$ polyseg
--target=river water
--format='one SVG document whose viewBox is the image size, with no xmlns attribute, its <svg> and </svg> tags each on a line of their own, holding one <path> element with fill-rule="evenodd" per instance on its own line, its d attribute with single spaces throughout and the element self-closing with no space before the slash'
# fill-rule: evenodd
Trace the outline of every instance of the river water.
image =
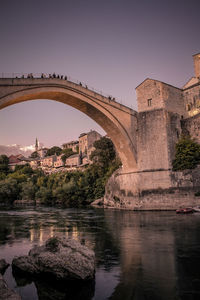
<svg viewBox="0 0 200 300">
<path fill-rule="evenodd" d="M 0 257 L 11 263 L 14 256 L 27 254 L 34 245 L 42 245 L 47 238 L 55 236 L 66 237 L 71 237 L 80 241 L 96 252 L 96 269 L 95 284 L 87 285 L 78 288 L 71 286 L 55 286 L 42 279 L 38 280 L 13 274 L 11 266 L 6 270 L 4 277 L 10 287 L 15 290 L 21 295 L 23 300 L 60 300 L 64 299 L 75 300 L 102 300 L 106 299 L 119 300 L 155 300 L 181 299 L 185 300 L 200 299 L 200 214 L 182 215 L 177 215 L 173 212 L 140 212 L 94 209 L 62 209 L 38 207 L 36 208 L 0 209 Z"/>
</svg>

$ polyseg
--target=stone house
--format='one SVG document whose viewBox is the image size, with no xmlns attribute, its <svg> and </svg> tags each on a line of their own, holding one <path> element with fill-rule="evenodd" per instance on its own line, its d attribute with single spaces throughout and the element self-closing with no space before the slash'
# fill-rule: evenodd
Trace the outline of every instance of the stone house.
<svg viewBox="0 0 200 300">
<path fill-rule="evenodd" d="M 90 163 L 87 155 L 83 155 L 81 161 L 82 165 L 86 165 Z"/>
<path fill-rule="evenodd" d="M 62 145 L 63 149 L 70 149 L 71 148 L 73 152 L 78 152 L 79 145 L 79 141 L 77 140 L 78 141 L 73 141 L 66 143 Z"/>
<path fill-rule="evenodd" d="M 64 165 L 62 158 L 63 154 L 62 154 L 58 156 L 57 155 L 56 161 L 54 163 L 54 167 L 57 168 L 65 166 Z"/>
<path fill-rule="evenodd" d="M 66 159 L 66 161 L 65 165 L 68 167 L 72 167 L 79 166 L 80 164 L 80 158 L 79 154 L 75 154 L 73 155 L 72 155 Z"/>
<path fill-rule="evenodd" d="M 17 154 L 19 155 L 13 155 L 9 156 L 9 163 L 8 165 L 9 169 L 14 171 L 16 166 L 19 165 L 27 165 L 25 164 L 29 163 L 29 159 L 24 157 L 22 154 Z"/>
<path fill-rule="evenodd" d="M 99 140 L 102 136 L 97 132 L 94 130 L 89 131 L 91 132 L 86 133 L 82 133 L 79 137 L 79 152 L 80 156 L 86 155 L 88 160 L 88 162 L 90 162 L 89 158 L 91 153 L 94 149 L 93 145 L 95 141 Z"/>
<path fill-rule="evenodd" d="M 40 158 L 44 158 L 48 150 L 48 148 L 42 148 L 38 150 L 37 151 L 37 152 Z"/>
<path fill-rule="evenodd" d="M 32 159 L 29 163 L 32 169 L 37 169 L 40 164 L 40 159 L 36 158 L 37 159 Z"/>
<path fill-rule="evenodd" d="M 52 155 L 52 156 L 45 157 L 42 159 L 41 159 L 40 163 L 41 167 L 54 167 L 54 164 L 57 159 L 56 155 Z"/>
</svg>

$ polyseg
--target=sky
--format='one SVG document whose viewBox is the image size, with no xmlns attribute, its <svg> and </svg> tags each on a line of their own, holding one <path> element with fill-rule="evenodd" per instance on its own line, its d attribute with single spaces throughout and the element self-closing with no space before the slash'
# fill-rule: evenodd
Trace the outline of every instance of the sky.
<svg viewBox="0 0 200 300">
<path fill-rule="evenodd" d="M 7 1 L 1 1 L 0 16 L 0 73 L 29 73 L 54 73 L 67 75 L 116 98 L 116 100 L 136 110 L 137 110 L 135 87 L 148 77 L 162 81 L 181 88 L 194 73 L 192 55 L 200 52 L 199 14 L 200 8 L 200 0 L 194 0 L 187 1 L 181 0 L 100 0 L 27 0 Z M 9 145 L 13 144 L 28 145 L 34 144 L 36 136 L 46 147 L 61 144 L 68 141 L 77 139 L 80 133 L 93 129 L 103 134 L 105 133 L 95 122 L 82 113 L 67 105 L 50 100 L 38 100 L 40 99 L 10 106 L 0 110 L 0 145 Z"/>
</svg>

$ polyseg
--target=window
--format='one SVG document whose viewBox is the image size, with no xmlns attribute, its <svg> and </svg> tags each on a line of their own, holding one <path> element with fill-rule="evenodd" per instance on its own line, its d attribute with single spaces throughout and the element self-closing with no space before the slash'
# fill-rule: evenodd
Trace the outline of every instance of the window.
<svg viewBox="0 0 200 300">
<path fill-rule="evenodd" d="M 147 102 L 149 108 L 152 104 L 152 99 L 148 99 Z"/>
</svg>

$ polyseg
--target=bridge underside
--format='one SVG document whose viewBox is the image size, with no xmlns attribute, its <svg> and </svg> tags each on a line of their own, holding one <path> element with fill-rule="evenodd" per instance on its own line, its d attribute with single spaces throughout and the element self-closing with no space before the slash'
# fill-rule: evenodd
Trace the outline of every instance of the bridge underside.
<svg viewBox="0 0 200 300">
<path fill-rule="evenodd" d="M 123 169 L 124 172 L 137 169 L 136 162 L 136 145 L 133 144 L 133 140 L 137 137 L 132 137 L 132 128 L 129 127 L 133 124 L 132 120 L 133 116 L 122 110 L 118 110 L 117 105 L 111 105 L 108 103 L 104 102 L 85 93 L 64 87 L 51 86 L 29 87 L 21 86 L 19 91 L 19 86 L 6 87 L 0 86 L 1 95 L 4 94 L 0 99 L 0 109 L 4 108 L 11 105 L 25 101 L 32 100 L 46 99 L 53 100 L 69 105 L 88 115 L 88 116 L 101 126 L 112 140 L 122 161 Z"/>
</svg>

